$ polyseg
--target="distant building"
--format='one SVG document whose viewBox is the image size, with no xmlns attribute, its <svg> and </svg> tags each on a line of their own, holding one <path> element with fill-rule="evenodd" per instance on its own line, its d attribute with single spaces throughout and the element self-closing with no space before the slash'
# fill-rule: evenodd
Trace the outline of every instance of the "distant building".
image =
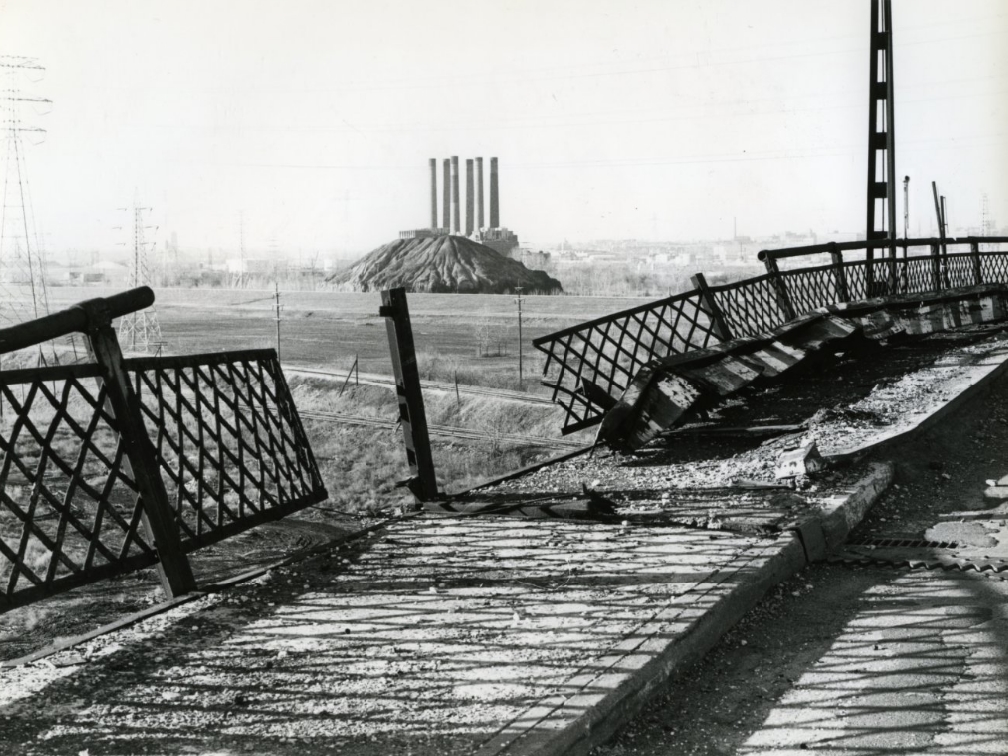
<svg viewBox="0 0 1008 756">
<path fill-rule="evenodd" d="M 526 249 L 521 249 L 521 261 L 527 268 L 535 270 L 542 270 L 547 268 L 551 263 L 552 256 L 549 252 L 545 252 L 541 250 L 537 251 Z"/>
<path fill-rule="evenodd" d="M 419 238 L 432 238 L 451 234 L 448 228 L 426 228 L 422 229 L 415 229 L 400 231 L 399 238 L 405 240 Z"/>
<path fill-rule="evenodd" d="M 519 241 L 517 235 L 507 228 L 488 228 L 475 232 L 471 238 L 476 241 L 495 250 L 506 257 L 516 258 L 520 256 L 519 247 Z"/>
</svg>

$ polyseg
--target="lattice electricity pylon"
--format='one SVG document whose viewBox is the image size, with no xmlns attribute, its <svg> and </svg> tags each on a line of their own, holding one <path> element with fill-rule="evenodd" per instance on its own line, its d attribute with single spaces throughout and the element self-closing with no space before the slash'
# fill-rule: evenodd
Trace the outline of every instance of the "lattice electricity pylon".
<svg viewBox="0 0 1008 756">
<path fill-rule="evenodd" d="M 988 196 L 985 192 L 982 196 L 981 236 L 988 237 L 994 235 L 994 223 L 989 208 L 989 201 Z M 988 251 L 994 249 L 994 245 L 989 244 L 985 244 L 980 246 L 983 251 Z"/>
<path fill-rule="evenodd" d="M 146 309 L 131 313 L 121 318 L 119 328 L 119 341 L 124 351 L 148 353 L 153 346 L 158 352 L 164 343 L 156 310 L 153 305 Z M 154 243 L 146 241 L 143 214 L 151 209 L 134 205 L 133 210 L 134 219 L 133 230 L 133 255 L 130 274 L 129 289 L 151 285 L 148 254 Z"/>
<path fill-rule="evenodd" d="M 4 150 L 2 206 L 0 210 L 0 325 L 10 325 L 48 315 L 47 264 L 37 232 L 26 168 L 23 133 L 40 138 L 45 134 L 45 129 L 23 123 L 20 110 L 27 102 L 38 106 L 51 104 L 50 100 L 26 95 L 20 88 L 21 79 L 30 74 L 40 75 L 45 69 L 34 59 L 16 56 L 0 56 L 0 70 L 6 86 L 0 92 L 0 112 L 3 118 Z M 43 362 L 56 361 L 55 346 L 51 344 L 39 346 L 39 360 Z"/>
<path fill-rule="evenodd" d="M 890 248 L 891 272 L 895 270 L 896 248 L 896 191 L 893 71 L 893 48 L 891 0 L 871 0 L 872 24 L 871 28 L 867 192 L 867 211 L 866 236 L 868 240 L 888 239 L 893 242 Z M 866 268 L 869 297 L 884 293 L 875 283 L 874 267 L 871 263 L 874 256 L 873 249 L 866 252 L 869 263 Z M 882 212 L 877 212 L 880 199 L 883 204 Z M 878 220 L 883 223 L 880 229 L 877 225 Z"/>
</svg>

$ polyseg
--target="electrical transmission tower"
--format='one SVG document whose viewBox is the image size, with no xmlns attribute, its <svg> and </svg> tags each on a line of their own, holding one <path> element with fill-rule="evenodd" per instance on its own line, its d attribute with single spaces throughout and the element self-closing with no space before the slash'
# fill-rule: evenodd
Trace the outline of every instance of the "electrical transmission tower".
<svg viewBox="0 0 1008 756">
<path fill-rule="evenodd" d="M 119 333 L 120 342 L 125 350 L 149 352 L 152 346 L 159 350 L 163 343 L 161 331 L 156 310 L 153 305 L 148 308 L 125 316 L 120 320 Z M 149 251 L 153 248 L 154 242 L 146 242 L 145 235 L 144 214 L 152 209 L 134 205 L 133 210 L 133 252 L 129 283 L 130 288 L 142 286 L 150 286 L 151 282 L 149 263 Z"/>
<path fill-rule="evenodd" d="M 993 220 L 990 213 L 988 195 L 983 192 L 982 199 L 981 236 L 988 237 L 994 235 Z M 989 248 L 993 245 L 983 245 L 985 249 Z"/>
<path fill-rule="evenodd" d="M 870 70 L 866 237 L 868 241 L 888 239 L 891 243 L 889 250 L 890 263 L 894 272 L 896 253 L 896 192 L 892 21 L 891 0 L 871 0 Z M 875 271 L 872 264 L 875 252 L 870 247 L 867 251 L 866 285 L 870 297 L 881 293 L 875 280 Z"/>
<path fill-rule="evenodd" d="M 5 85 L 0 90 L 0 110 L 2 114 L 4 139 L 3 193 L 0 211 L 0 325 L 8 325 L 48 315 L 48 297 L 45 255 L 39 241 L 31 199 L 26 167 L 23 135 L 28 134 L 40 141 L 46 132 L 43 128 L 23 123 L 20 110 L 30 104 L 37 108 L 51 105 L 51 100 L 29 96 L 21 90 L 22 80 L 41 77 L 44 69 L 35 59 L 16 56 L 0 56 L 0 73 Z M 45 360 L 40 345 L 39 358 Z"/>
</svg>

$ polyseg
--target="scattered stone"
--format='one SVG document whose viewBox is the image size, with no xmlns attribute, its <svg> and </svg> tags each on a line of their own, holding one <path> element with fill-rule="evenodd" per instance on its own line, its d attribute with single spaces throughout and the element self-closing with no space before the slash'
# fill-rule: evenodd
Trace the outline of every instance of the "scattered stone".
<svg viewBox="0 0 1008 756">
<path fill-rule="evenodd" d="M 794 449 L 786 450 L 780 455 L 774 474 L 776 480 L 805 477 L 815 474 L 824 468 L 825 463 L 819 452 L 816 442 L 814 440 Z"/>
</svg>

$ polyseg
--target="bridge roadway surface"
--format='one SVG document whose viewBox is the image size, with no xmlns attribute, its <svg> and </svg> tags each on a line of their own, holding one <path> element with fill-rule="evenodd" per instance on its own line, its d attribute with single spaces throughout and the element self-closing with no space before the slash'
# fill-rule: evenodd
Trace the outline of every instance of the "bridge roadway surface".
<svg viewBox="0 0 1008 756">
<path fill-rule="evenodd" d="M 876 463 L 839 473 L 806 501 L 795 493 L 721 490 L 703 502 L 730 514 L 736 504 L 751 527 L 713 529 L 669 522 L 657 525 L 630 513 L 625 521 L 598 523 L 553 519 L 410 517 L 319 554 L 34 663 L 0 671 L 0 754 L 218 753 L 485 754 L 623 753 L 621 740 L 600 746 L 674 675 L 688 669 L 775 586 L 802 570 L 817 533 L 837 535 L 858 523 L 890 480 L 892 467 Z M 953 592 L 914 573 L 877 587 L 878 603 L 866 600 L 864 619 L 838 627 L 841 637 L 776 698 L 772 715 L 739 746 L 740 752 L 805 752 L 810 746 L 838 753 L 917 753 L 886 748 L 909 740 L 841 741 L 836 738 L 876 727 L 883 735 L 936 728 L 953 733 L 964 721 L 936 711 L 935 689 L 954 677 L 970 707 L 959 713 L 984 731 L 987 745 L 1001 743 L 1003 692 L 1004 615 L 1001 589 L 967 575 Z M 934 393 L 941 399 L 924 413 L 917 432 L 996 385 L 1003 388 L 1004 353 L 990 354 L 990 359 L 961 369 Z M 637 459 L 578 459 L 526 476 L 532 486 L 562 494 L 564 468 L 580 483 L 589 474 L 618 478 Z M 794 516 L 797 509 L 818 513 L 803 543 L 792 531 L 760 531 Z M 844 698 L 846 686 L 887 670 L 890 687 L 861 685 L 856 701 Z M 773 448 L 754 451 L 748 463 L 763 464 Z"/>
<path fill-rule="evenodd" d="M 834 563 L 816 563 L 778 586 L 699 663 L 658 696 L 611 741 L 595 750 L 593 756 L 695 754 L 820 754 L 886 756 L 893 754 L 1008 754 L 1008 572 L 946 569 L 968 557 L 1004 568 L 1008 542 L 1008 381 L 1001 380 L 995 390 L 943 425 L 886 454 L 896 468 L 895 482 L 866 515 L 857 540 L 910 537 L 957 543 L 955 548 L 846 547 Z M 881 563 L 909 558 L 927 562 L 933 569 L 894 569 Z M 857 567 L 841 564 L 854 554 L 875 554 L 875 563 Z"/>
</svg>

